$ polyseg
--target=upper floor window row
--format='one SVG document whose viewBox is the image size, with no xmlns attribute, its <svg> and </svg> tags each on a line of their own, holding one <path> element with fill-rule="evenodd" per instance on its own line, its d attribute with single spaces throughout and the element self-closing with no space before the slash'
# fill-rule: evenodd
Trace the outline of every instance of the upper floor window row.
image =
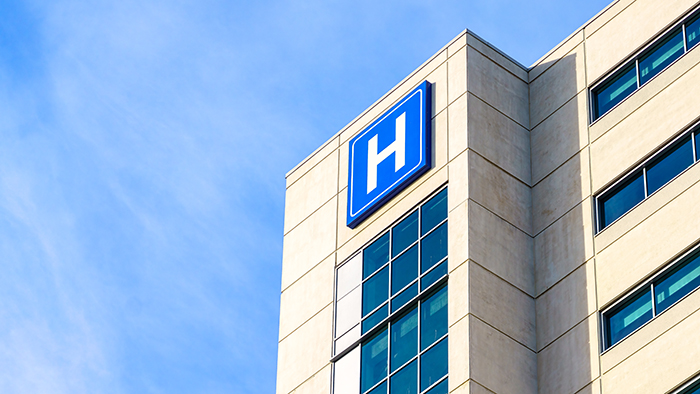
<svg viewBox="0 0 700 394">
<path fill-rule="evenodd" d="M 700 159 L 700 128 L 696 127 L 680 136 L 650 157 L 643 164 L 632 171 L 596 197 L 597 232 L 602 230 L 622 216 Z"/>
<path fill-rule="evenodd" d="M 596 85 L 591 89 L 592 113 L 591 121 L 595 121 L 614 107 L 684 54 L 696 46 L 700 41 L 700 13 L 695 13 L 659 37 L 644 50 L 619 68 L 612 75 Z"/>
<path fill-rule="evenodd" d="M 700 287 L 700 247 L 692 251 L 671 264 L 644 285 L 603 312 L 604 346 L 605 350 L 617 343 L 663 312 Z"/>
<path fill-rule="evenodd" d="M 362 248 L 360 252 L 338 267 L 336 275 L 335 328 L 335 341 L 334 354 L 339 355 L 351 347 L 355 343 L 375 330 L 395 314 L 399 314 L 445 279 L 447 275 L 447 238 L 448 229 L 447 188 L 445 187 L 414 209 L 375 240 Z"/>
<path fill-rule="evenodd" d="M 681 387 L 678 391 L 674 392 L 674 394 L 700 394 L 700 376 L 697 376 L 692 380 L 688 383 Z"/>
</svg>

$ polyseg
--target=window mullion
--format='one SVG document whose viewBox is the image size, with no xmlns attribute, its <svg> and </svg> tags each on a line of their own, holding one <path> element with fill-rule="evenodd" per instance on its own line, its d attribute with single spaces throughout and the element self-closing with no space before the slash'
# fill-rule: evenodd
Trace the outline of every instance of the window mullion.
<svg viewBox="0 0 700 394">
<path fill-rule="evenodd" d="M 656 305 L 654 304 L 656 304 L 655 300 L 656 300 L 654 283 L 652 281 L 651 286 L 651 292 L 650 292 L 652 300 L 652 318 L 653 318 L 657 316 Z"/>
<path fill-rule="evenodd" d="M 686 28 L 686 24 L 684 23 L 683 22 L 682 26 L 684 49 L 684 53 L 687 53 L 688 49 L 687 45 Z"/>
<path fill-rule="evenodd" d="M 641 85 L 640 80 L 640 74 L 639 63 L 638 59 L 635 59 L 635 65 L 637 81 L 637 89 L 639 89 Z"/>
<path fill-rule="evenodd" d="M 645 199 L 649 196 L 648 190 L 647 177 L 646 167 L 643 167 L 643 175 L 642 175 L 644 183 L 644 187 Z"/>
</svg>

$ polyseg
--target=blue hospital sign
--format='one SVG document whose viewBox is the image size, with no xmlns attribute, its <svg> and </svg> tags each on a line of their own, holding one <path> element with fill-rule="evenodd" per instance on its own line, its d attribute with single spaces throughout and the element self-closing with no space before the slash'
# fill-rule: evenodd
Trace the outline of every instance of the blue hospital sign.
<svg viewBox="0 0 700 394">
<path fill-rule="evenodd" d="M 429 106 L 430 84 L 426 81 L 400 101 L 350 141 L 349 162 L 349 179 L 347 213 L 347 225 L 353 229 L 362 221 L 430 168 L 430 119 Z"/>
</svg>

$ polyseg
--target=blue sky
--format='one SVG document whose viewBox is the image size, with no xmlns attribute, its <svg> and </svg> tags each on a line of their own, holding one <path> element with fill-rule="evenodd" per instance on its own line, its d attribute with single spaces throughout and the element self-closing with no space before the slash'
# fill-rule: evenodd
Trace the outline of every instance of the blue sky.
<svg viewBox="0 0 700 394">
<path fill-rule="evenodd" d="M 284 197 L 284 174 L 464 29 L 469 28 L 522 63 L 531 64 L 605 6 L 609 1 L 577 0 L 368 1 L 78 0 L 27 1 L 0 0 L 0 367 L 0 393 L 274 393 L 275 380 Z"/>
</svg>

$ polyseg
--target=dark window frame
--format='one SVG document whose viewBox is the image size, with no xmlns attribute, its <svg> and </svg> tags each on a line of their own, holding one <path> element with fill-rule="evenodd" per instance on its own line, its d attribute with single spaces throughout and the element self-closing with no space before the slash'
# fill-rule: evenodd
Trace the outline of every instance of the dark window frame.
<svg viewBox="0 0 700 394">
<path fill-rule="evenodd" d="M 638 50 L 621 62 L 614 68 L 597 79 L 595 83 L 591 84 L 588 90 L 589 114 L 589 124 L 592 125 L 607 114 L 611 112 L 644 86 L 652 81 L 659 75 L 681 59 L 689 52 L 700 45 L 695 45 L 688 48 L 688 38 L 686 32 L 686 27 L 700 19 L 700 5 L 690 11 L 652 38 Z M 678 33 L 678 29 L 682 29 L 683 49 L 683 53 L 677 58 L 661 69 L 645 82 L 641 83 L 640 75 L 639 60 L 654 52 L 658 45 L 667 39 Z M 613 83 L 625 73 L 630 66 L 636 68 L 636 76 L 637 84 L 636 88 L 612 106 L 602 113 L 597 113 L 597 105 L 598 103 L 597 94 L 601 92 L 601 87 L 608 86 Z"/>
<path fill-rule="evenodd" d="M 695 259 L 700 257 L 700 244 L 695 244 L 668 261 L 658 270 L 636 287 L 620 296 L 614 301 L 599 312 L 600 319 L 599 319 L 601 334 L 600 338 L 601 354 L 604 354 L 652 322 L 658 317 L 699 290 L 700 286 L 693 288 L 674 302 L 661 311 L 657 311 L 657 303 L 655 290 L 655 286 L 665 280 L 677 270 L 685 264 L 689 264 Z M 652 317 L 635 329 L 624 336 L 614 343 L 608 343 L 610 333 L 607 330 L 607 319 L 610 314 L 613 314 L 626 306 L 641 294 L 649 290 L 651 290 L 652 310 Z"/>
<path fill-rule="evenodd" d="M 611 183 L 600 191 L 594 194 L 593 200 L 595 220 L 595 234 L 597 235 L 620 220 L 649 198 L 657 193 L 670 183 L 695 166 L 700 160 L 700 151 L 698 151 L 697 140 L 700 136 L 700 121 L 697 121 L 689 127 L 658 148 L 644 159 L 640 163 L 617 178 Z M 690 165 L 678 173 L 657 189 L 650 193 L 647 183 L 647 176 L 646 172 L 647 168 L 658 163 L 656 160 L 661 158 L 680 145 L 684 139 L 690 137 L 692 147 L 693 161 Z M 604 223 L 602 216 L 603 210 L 601 206 L 602 202 L 607 200 L 607 198 L 623 189 L 629 181 L 641 172 L 644 184 L 644 198 L 639 201 L 626 211 L 608 223 Z"/>
</svg>

